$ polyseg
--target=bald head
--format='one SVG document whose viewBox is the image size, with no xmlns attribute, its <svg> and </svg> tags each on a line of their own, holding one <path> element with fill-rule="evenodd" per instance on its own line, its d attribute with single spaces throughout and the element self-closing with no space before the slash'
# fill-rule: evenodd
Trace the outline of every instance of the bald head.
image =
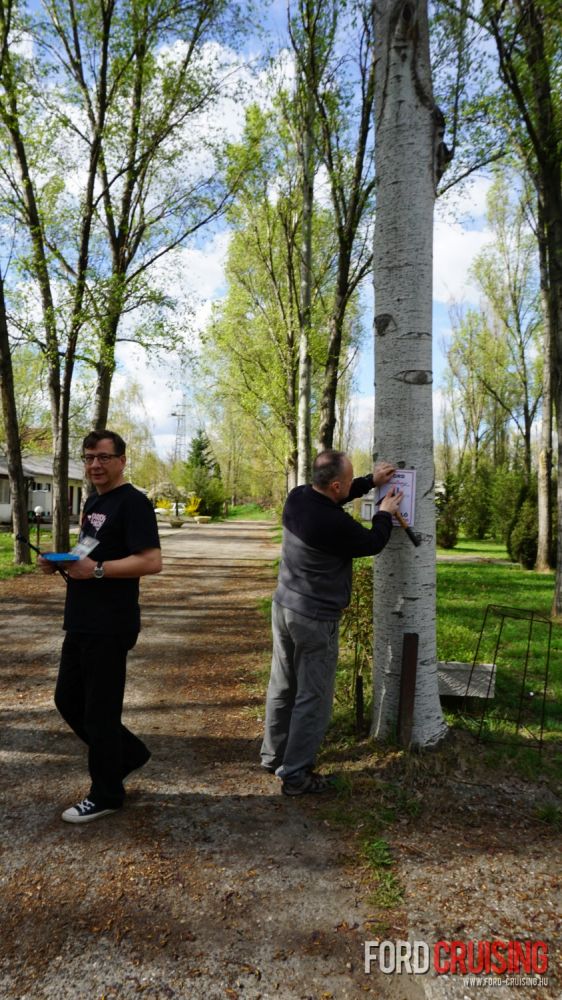
<svg viewBox="0 0 562 1000">
<path fill-rule="evenodd" d="M 318 454 L 314 460 L 312 476 L 313 488 L 331 498 L 334 502 L 339 503 L 346 499 L 349 494 L 353 477 L 353 467 L 348 457 L 343 451 L 327 450 Z"/>
<path fill-rule="evenodd" d="M 341 475 L 344 469 L 347 458 L 344 452 L 333 450 L 325 450 L 317 455 L 313 463 L 312 476 L 313 485 L 325 489 L 334 479 L 338 479 Z"/>
</svg>

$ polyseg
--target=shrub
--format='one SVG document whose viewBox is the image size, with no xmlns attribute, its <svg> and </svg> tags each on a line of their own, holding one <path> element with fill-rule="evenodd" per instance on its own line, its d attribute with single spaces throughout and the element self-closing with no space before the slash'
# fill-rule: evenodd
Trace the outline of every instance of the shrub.
<svg viewBox="0 0 562 1000">
<path fill-rule="evenodd" d="M 469 472 L 463 473 L 459 493 L 459 521 L 465 535 L 470 538 L 484 539 L 490 527 L 491 515 L 489 494 L 491 479 L 491 471 L 481 463 L 474 473 Z"/>
<path fill-rule="evenodd" d="M 437 491 L 435 500 L 437 513 L 436 529 L 437 545 L 447 549 L 454 548 L 458 540 L 459 526 L 459 489 L 456 477 L 450 474 L 446 478 L 442 488 Z"/>
<path fill-rule="evenodd" d="M 188 489 L 201 499 L 198 514 L 214 517 L 219 516 L 222 512 L 225 496 L 223 484 L 221 480 L 214 476 L 210 475 L 209 471 L 203 466 L 196 466 L 187 469 L 186 482 Z"/>
<path fill-rule="evenodd" d="M 496 541 L 507 544 L 509 532 L 516 516 L 521 489 L 522 473 L 518 470 L 510 470 L 503 466 L 494 471 L 491 487 L 491 494 L 490 505 L 491 515 L 489 531 L 492 538 Z"/>
<path fill-rule="evenodd" d="M 538 538 L 538 522 L 536 497 L 534 493 L 530 493 L 524 499 L 513 521 L 508 540 L 508 551 L 511 559 L 519 562 L 525 569 L 532 569 L 536 562 Z"/>
</svg>

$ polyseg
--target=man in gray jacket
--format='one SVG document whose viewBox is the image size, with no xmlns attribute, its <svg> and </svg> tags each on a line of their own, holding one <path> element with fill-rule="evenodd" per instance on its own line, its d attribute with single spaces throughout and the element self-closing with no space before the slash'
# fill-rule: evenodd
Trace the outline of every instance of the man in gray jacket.
<svg viewBox="0 0 562 1000">
<path fill-rule="evenodd" d="M 376 465 L 372 475 L 354 479 L 352 465 L 345 453 L 331 450 L 320 453 L 313 464 L 313 485 L 298 486 L 289 493 L 283 512 L 282 559 L 272 609 L 273 651 L 271 672 L 266 704 L 265 734 L 261 750 L 262 766 L 282 779 L 282 792 L 288 795 L 321 792 L 330 789 L 330 778 L 313 772 L 315 758 L 331 716 L 338 651 L 339 619 L 351 596 L 352 560 L 356 557 L 376 554 L 384 548 L 392 532 L 392 516 L 398 509 L 404 494 L 390 490 L 382 501 L 369 529 L 363 526 L 343 511 L 343 504 L 389 482 L 396 468 L 386 461 Z"/>
</svg>

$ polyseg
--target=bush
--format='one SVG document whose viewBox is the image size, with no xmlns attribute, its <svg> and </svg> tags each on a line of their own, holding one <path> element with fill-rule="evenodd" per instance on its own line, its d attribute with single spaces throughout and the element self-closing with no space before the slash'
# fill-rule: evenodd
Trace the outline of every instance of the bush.
<svg viewBox="0 0 562 1000">
<path fill-rule="evenodd" d="M 518 470 L 510 470 L 505 467 L 500 467 L 494 472 L 491 488 L 491 515 L 489 531 L 493 540 L 507 545 L 509 532 L 516 516 L 521 489 L 522 472 Z"/>
<path fill-rule="evenodd" d="M 467 472 L 463 473 L 459 493 L 459 521 L 465 535 L 470 538 L 482 539 L 486 537 L 489 530 L 491 519 L 491 509 L 489 495 L 491 483 L 491 471 L 481 463 L 474 473 Z"/>
<path fill-rule="evenodd" d="M 508 552 L 512 560 L 517 561 L 526 569 L 532 569 L 536 562 L 538 539 L 538 523 L 536 494 L 532 492 L 524 498 L 513 521 L 508 540 Z"/>
<path fill-rule="evenodd" d="M 447 549 L 454 548 L 458 540 L 459 526 L 459 491 L 457 479 L 452 475 L 447 475 L 442 489 L 437 492 L 435 500 L 437 513 L 436 529 L 437 545 Z"/>
<path fill-rule="evenodd" d="M 225 498 L 224 488 L 221 480 L 214 476 L 203 466 L 196 466 L 187 469 L 186 485 L 190 492 L 194 493 L 201 500 L 198 513 L 206 516 L 217 517 L 221 515 Z"/>
</svg>

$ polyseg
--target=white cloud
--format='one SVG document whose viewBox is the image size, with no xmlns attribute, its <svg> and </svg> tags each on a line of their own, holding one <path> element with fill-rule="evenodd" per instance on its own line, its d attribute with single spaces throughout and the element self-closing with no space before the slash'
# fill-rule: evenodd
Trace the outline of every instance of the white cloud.
<svg viewBox="0 0 562 1000">
<path fill-rule="evenodd" d="M 434 301 L 446 304 L 453 302 L 469 302 L 477 305 L 480 296 L 476 287 L 469 277 L 469 270 L 476 256 L 492 238 L 486 222 L 486 201 L 491 182 L 489 178 L 476 176 L 463 189 L 460 195 L 453 191 L 436 205 L 434 232 Z"/>
<path fill-rule="evenodd" d="M 353 447 L 363 450 L 371 450 L 373 445 L 374 409 L 374 395 L 370 394 L 362 395 L 358 394 L 353 396 L 351 401 L 352 419 L 352 431 L 351 435 Z"/>
<path fill-rule="evenodd" d="M 433 294 L 434 300 L 447 304 L 453 301 L 477 303 L 480 295 L 469 274 L 470 268 L 476 256 L 491 239 L 491 234 L 487 229 L 477 230 L 465 230 L 460 224 L 437 220 L 434 233 L 434 287 Z"/>
<path fill-rule="evenodd" d="M 186 342 L 192 350 L 198 350 L 199 336 L 209 319 L 213 303 L 221 297 L 224 291 L 224 267 L 230 234 L 225 231 L 216 235 L 200 248 L 190 247 L 180 248 L 161 262 L 155 270 L 155 283 L 178 302 L 178 312 L 185 309 L 190 315 L 190 329 L 186 333 Z M 114 391 L 120 391 L 132 378 L 141 385 L 145 409 L 152 423 L 157 450 L 161 457 L 167 457 L 173 448 L 177 427 L 177 417 L 173 415 L 182 404 L 182 362 L 179 353 L 169 353 L 161 363 L 148 362 L 144 349 L 130 343 L 119 344 L 117 354 L 118 368 L 113 385 Z M 194 414 L 192 427 L 187 413 L 186 427 L 188 438 L 195 433 L 198 416 Z"/>
</svg>

